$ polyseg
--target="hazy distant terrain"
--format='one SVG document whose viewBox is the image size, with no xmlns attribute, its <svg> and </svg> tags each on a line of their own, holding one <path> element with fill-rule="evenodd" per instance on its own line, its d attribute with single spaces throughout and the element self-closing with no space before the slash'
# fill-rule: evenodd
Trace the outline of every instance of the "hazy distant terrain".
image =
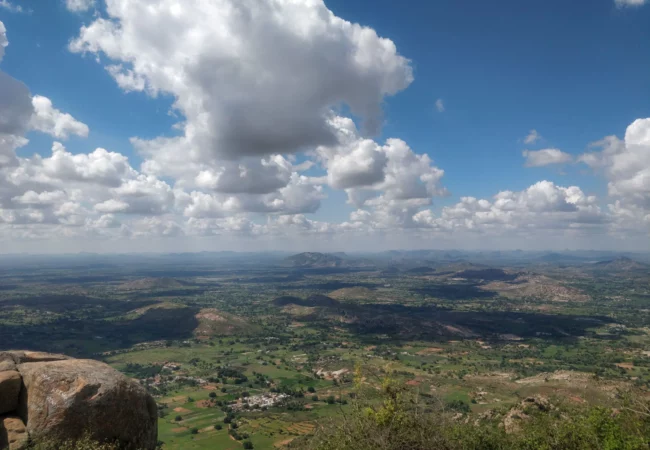
<svg viewBox="0 0 650 450">
<path fill-rule="evenodd" d="M 18 347 L 99 359 L 142 381 L 160 405 L 160 438 L 167 448 L 186 448 L 190 440 L 206 449 L 231 444 L 238 439 L 263 449 L 303 442 L 324 418 L 336 417 L 351 399 L 355 368 L 392 378 L 432 400 L 463 406 L 472 415 L 512 407 L 529 395 L 570 397 L 576 404 L 615 405 L 614 389 L 635 389 L 646 393 L 650 378 L 650 255 L 597 252 L 518 252 L 394 251 L 373 254 L 273 253 L 224 253 L 121 255 L 14 256 L 0 258 L 0 350 Z"/>
</svg>

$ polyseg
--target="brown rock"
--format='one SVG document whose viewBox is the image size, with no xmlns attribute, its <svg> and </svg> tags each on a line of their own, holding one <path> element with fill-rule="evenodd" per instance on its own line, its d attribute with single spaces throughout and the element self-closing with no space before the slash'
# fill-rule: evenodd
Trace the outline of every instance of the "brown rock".
<svg viewBox="0 0 650 450">
<path fill-rule="evenodd" d="M 17 364 L 32 362 L 43 362 L 74 359 L 65 355 L 34 351 L 5 351 L 0 353 L 0 364 L 4 361 L 12 361 Z"/>
<path fill-rule="evenodd" d="M 13 416 L 7 416 L 3 417 L 0 417 L 0 449 L 19 450 L 26 449 L 29 439 L 24 423 L 20 418 Z"/>
<path fill-rule="evenodd" d="M 0 372 L 8 370 L 16 370 L 15 362 L 13 356 L 7 352 L 0 352 Z"/>
<path fill-rule="evenodd" d="M 97 441 L 118 441 L 126 448 L 149 450 L 157 446 L 157 409 L 155 401 L 137 382 L 126 377 L 107 365 L 98 361 L 69 359 L 56 361 L 23 363 L 18 366 L 25 387 L 22 391 L 19 412 L 25 421 L 28 433 L 34 439 L 63 440 L 80 438 L 87 431 Z"/>
<path fill-rule="evenodd" d="M 9 370 L 7 371 L 0 372 L 0 414 L 4 414 L 16 410 L 18 405 L 19 396 L 21 388 L 21 375 L 16 371 Z"/>
<path fill-rule="evenodd" d="M 12 370 L 16 371 L 16 366 L 14 362 L 9 360 L 4 360 L 6 361 L 0 361 L 0 372 Z"/>
<path fill-rule="evenodd" d="M 65 360 L 69 360 L 73 358 L 60 354 L 54 354 L 42 352 L 25 351 L 23 355 L 17 363 L 39 362 L 43 362 Z"/>
<path fill-rule="evenodd" d="M 4 351 L 0 352 L 0 362 L 11 362 L 16 363 L 18 359 L 24 356 L 24 351 Z"/>
</svg>

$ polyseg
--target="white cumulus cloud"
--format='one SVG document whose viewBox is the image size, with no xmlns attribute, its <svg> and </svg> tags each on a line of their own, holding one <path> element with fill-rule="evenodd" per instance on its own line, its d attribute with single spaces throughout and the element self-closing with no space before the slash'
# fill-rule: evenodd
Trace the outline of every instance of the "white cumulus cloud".
<svg viewBox="0 0 650 450">
<path fill-rule="evenodd" d="M 298 2 L 291 0 L 166 0 L 143 2 L 113 0 L 107 3 L 107 17 L 101 17 L 81 29 L 79 35 L 70 45 L 72 52 L 102 53 L 112 61 L 106 68 L 125 90 L 143 90 L 153 95 L 161 91 L 175 96 L 174 107 L 185 116 L 183 137 L 175 138 L 160 138 L 150 144 L 162 149 L 169 147 L 179 148 L 194 159 L 207 160 L 215 156 L 237 158 L 241 156 L 296 152 L 309 146 L 334 143 L 336 137 L 327 120 L 331 108 L 346 104 L 354 114 L 364 118 L 365 129 L 374 132 L 382 125 L 382 99 L 406 88 L 413 80 L 410 62 L 398 53 L 393 41 L 378 36 L 373 29 L 346 21 L 334 15 L 321 0 Z"/>
<path fill-rule="evenodd" d="M 594 169 L 603 171 L 608 180 L 609 195 L 620 197 L 650 205 L 650 118 L 635 120 L 627 129 L 623 141 L 612 135 L 591 145 L 602 149 L 601 151 L 582 154 L 580 160 Z"/>
<path fill-rule="evenodd" d="M 89 133 L 89 129 L 87 125 L 75 119 L 70 114 L 62 112 L 54 107 L 50 99 L 36 94 L 32 99 L 32 103 L 34 108 L 34 114 L 31 119 L 31 127 L 36 130 L 49 134 L 58 139 L 67 139 L 71 134 L 83 137 L 87 137 Z"/>
<path fill-rule="evenodd" d="M 562 187 L 548 181 L 541 181 L 520 192 L 506 191 L 499 192 L 490 200 L 464 196 L 458 204 L 444 207 L 439 217 L 429 210 L 421 211 L 412 218 L 417 225 L 440 230 L 486 232 L 497 234 L 517 232 L 529 233 L 533 230 L 567 230 L 586 229 L 603 224 L 608 219 L 598 206 L 597 197 L 586 195 L 578 186 Z"/>
</svg>

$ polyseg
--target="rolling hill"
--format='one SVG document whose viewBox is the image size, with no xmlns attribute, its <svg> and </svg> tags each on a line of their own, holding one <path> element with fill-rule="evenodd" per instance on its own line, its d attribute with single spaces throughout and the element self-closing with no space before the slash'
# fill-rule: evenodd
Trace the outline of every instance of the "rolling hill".
<svg viewBox="0 0 650 450">
<path fill-rule="evenodd" d="M 341 257 L 330 254 L 314 252 L 306 252 L 294 255 L 286 257 L 285 261 L 294 267 L 307 268 L 327 268 L 346 267 L 347 263 Z"/>
<path fill-rule="evenodd" d="M 627 257 L 620 257 L 613 260 L 601 261 L 593 264 L 593 268 L 598 270 L 617 271 L 630 271 L 649 270 L 650 268 L 647 264 L 640 263 Z"/>
</svg>

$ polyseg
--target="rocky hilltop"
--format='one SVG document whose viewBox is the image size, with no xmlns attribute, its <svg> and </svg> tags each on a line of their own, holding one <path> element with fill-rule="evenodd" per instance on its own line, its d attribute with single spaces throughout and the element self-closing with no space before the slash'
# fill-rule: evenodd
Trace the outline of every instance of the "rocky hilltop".
<svg viewBox="0 0 650 450">
<path fill-rule="evenodd" d="M 126 377 L 106 364 L 97 361 L 74 359 L 63 355 L 26 351 L 0 351 L 0 449 L 16 450 L 26 448 L 31 441 L 42 441 L 53 442 L 76 439 L 87 433 L 98 441 L 115 442 L 128 449 L 155 449 L 157 441 L 157 406 L 152 397 L 136 382 Z"/>
<path fill-rule="evenodd" d="M 313 252 L 306 252 L 290 256 L 285 259 L 288 263 L 297 268 L 337 268 L 347 266 L 346 262 L 341 258 L 336 255 Z"/>
</svg>

